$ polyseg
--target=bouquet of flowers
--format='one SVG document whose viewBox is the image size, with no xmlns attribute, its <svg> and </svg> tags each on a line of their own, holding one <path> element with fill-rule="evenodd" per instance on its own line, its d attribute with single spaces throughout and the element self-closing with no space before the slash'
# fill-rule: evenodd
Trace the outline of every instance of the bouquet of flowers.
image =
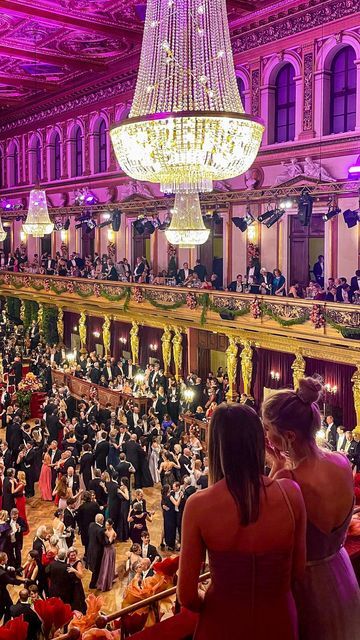
<svg viewBox="0 0 360 640">
<path fill-rule="evenodd" d="M 250 310 L 253 318 L 256 319 L 260 318 L 261 316 L 261 310 L 259 302 L 257 297 L 256 296 L 252 302 L 251 302 L 250 306 Z"/>
<path fill-rule="evenodd" d="M 50 289 L 50 283 L 49 279 L 46 278 L 44 281 L 44 287 L 45 291 L 49 291 Z"/>
<path fill-rule="evenodd" d="M 71 282 L 68 282 L 66 288 L 67 288 L 67 292 L 69 293 L 73 293 L 74 291 L 74 286 L 73 282 L 69 281 Z"/>
<path fill-rule="evenodd" d="M 313 305 L 310 315 L 310 320 L 314 326 L 315 329 L 321 328 L 325 326 L 325 322 L 326 323 L 324 314 L 320 305 Z"/>
<path fill-rule="evenodd" d="M 195 309 L 197 305 L 197 301 L 196 297 L 194 293 L 187 293 L 186 296 L 186 304 L 189 309 Z"/>
<path fill-rule="evenodd" d="M 141 303 L 145 300 L 144 299 L 143 293 L 140 287 L 135 287 L 133 291 L 133 293 L 134 301 L 137 303 Z"/>
<path fill-rule="evenodd" d="M 100 285 L 96 283 L 97 284 L 94 284 L 93 290 L 95 297 L 99 297 L 101 292 Z"/>
<path fill-rule="evenodd" d="M 42 389 L 42 385 L 38 378 L 32 373 L 28 372 L 23 380 L 21 380 L 18 386 L 18 390 L 26 392 L 31 392 L 38 391 Z"/>
</svg>

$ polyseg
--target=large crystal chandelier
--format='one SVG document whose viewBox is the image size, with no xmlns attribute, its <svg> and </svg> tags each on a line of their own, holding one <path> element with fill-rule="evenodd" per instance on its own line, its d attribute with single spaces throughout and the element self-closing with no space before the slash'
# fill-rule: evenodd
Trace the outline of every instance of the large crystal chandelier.
<svg viewBox="0 0 360 640">
<path fill-rule="evenodd" d="M 210 230 L 205 227 L 202 216 L 199 198 L 199 194 L 176 194 L 174 208 L 172 211 L 172 217 L 170 225 L 165 231 L 166 238 L 170 244 L 177 245 L 183 248 L 191 248 L 195 245 L 199 245 L 205 243 L 209 236 Z"/>
<path fill-rule="evenodd" d="M 118 161 L 122 169 L 134 179 L 160 184 L 161 191 L 168 193 L 193 193 L 211 191 L 215 180 L 229 179 L 244 173 L 252 164 L 258 152 L 264 128 L 260 121 L 244 113 L 236 81 L 228 25 L 225 0 L 148 0 L 141 57 L 135 94 L 129 117 L 111 130 L 111 137 Z"/>
<path fill-rule="evenodd" d="M 49 234 L 53 231 L 54 226 L 49 217 L 45 191 L 37 188 L 30 191 L 29 206 L 26 220 L 23 225 L 23 229 L 25 233 L 34 237 L 45 237 L 43 236 Z"/>
</svg>

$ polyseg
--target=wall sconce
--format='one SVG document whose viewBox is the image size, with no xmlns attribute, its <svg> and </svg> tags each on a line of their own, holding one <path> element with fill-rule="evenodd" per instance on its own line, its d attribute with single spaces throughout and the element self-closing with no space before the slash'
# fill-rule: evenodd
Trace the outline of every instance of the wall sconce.
<svg viewBox="0 0 360 640">
<path fill-rule="evenodd" d="M 77 332 L 78 331 L 78 327 L 76 326 L 74 326 L 73 329 L 74 332 Z"/>
<path fill-rule="evenodd" d="M 270 373 L 271 379 L 278 381 L 280 380 L 280 373 L 272 370 Z"/>
<path fill-rule="evenodd" d="M 150 344 L 149 347 L 150 350 L 153 351 L 157 351 L 158 347 L 158 345 L 154 343 L 155 344 Z"/>
<path fill-rule="evenodd" d="M 63 229 L 62 229 L 60 233 L 60 237 L 62 242 L 66 242 L 67 238 L 67 231 Z"/>
<path fill-rule="evenodd" d="M 27 235 L 24 231 L 20 231 L 20 241 L 22 242 L 26 242 L 27 236 Z"/>
<path fill-rule="evenodd" d="M 70 352 L 66 355 L 66 359 L 67 359 L 69 363 L 71 363 L 75 362 L 76 358 L 76 352 L 74 351 L 75 352 Z"/>
<path fill-rule="evenodd" d="M 95 338 L 99 338 L 100 336 L 100 332 L 98 331 L 93 331 L 93 335 Z"/>
<path fill-rule="evenodd" d="M 107 237 L 109 242 L 114 242 L 115 240 L 115 233 L 112 229 L 108 229 L 107 233 Z"/>
<path fill-rule="evenodd" d="M 325 383 L 324 387 L 327 393 L 334 394 L 336 394 L 338 389 L 337 385 L 332 386 L 330 383 Z"/>
<path fill-rule="evenodd" d="M 186 402 L 190 404 L 193 401 L 194 397 L 194 391 L 188 388 L 184 390 L 184 398 Z"/>
<path fill-rule="evenodd" d="M 120 337 L 119 340 L 122 344 L 126 344 L 127 340 L 128 339 L 124 337 Z"/>
</svg>

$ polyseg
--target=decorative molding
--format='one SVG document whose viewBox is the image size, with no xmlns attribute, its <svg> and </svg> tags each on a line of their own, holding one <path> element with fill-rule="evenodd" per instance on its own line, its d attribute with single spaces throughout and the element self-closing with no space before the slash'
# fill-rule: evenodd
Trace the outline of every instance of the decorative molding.
<svg viewBox="0 0 360 640">
<path fill-rule="evenodd" d="M 303 111 L 303 131 L 311 131 L 313 127 L 313 62 L 314 64 L 313 52 L 309 52 L 304 54 L 304 60 L 303 64 L 304 68 L 304 88 Z"/>
<path fill-rule="evenodd" d="M 260 69 L 254 69 L 251 73 L 251 105 L 252 113 L 255 117 L 260 115 Z"/>
<path fill-rule="evenodd" d="M 359 0 L 323 0 L 315 3 L 311 0 L 305 5 L 301 4 L 298 10 L 293 7 L 287 9 L 287 15 L 281 19 L 274 21 L 282 8 L 282 4 L 275 7 L 278 14 L 274 14 L 274 7 L 271 7 L 271 13 L 266 17 L 262 16 L 261 22 L 268 21 L 266 25 L 258 23 L 254 25 L 253 16 L 249 16 L 250 27 L 248 23 L 233 31 L 232 38 L 232 45 L 234 54 L 246 52 L 259 47 L 294 35 L 359 13 Z"/>
</svg>

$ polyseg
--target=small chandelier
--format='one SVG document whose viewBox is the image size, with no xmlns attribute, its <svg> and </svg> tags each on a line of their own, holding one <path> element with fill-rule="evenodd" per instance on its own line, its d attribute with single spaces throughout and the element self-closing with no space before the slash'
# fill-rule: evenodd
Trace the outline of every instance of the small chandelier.
<svg viewBox="0 0 360 640">
<path fill-rule="evenodd" d="M 3 226 L 2 220 L 0 216 L 0 242 L 2 242 L 6 239 L 7 235 L 7 234 Z"/>
<path fill-rule="evenodd" d="M 120 167 L 134 179 L 159 184 L 163 193 L 187 193 L 208 192 L 212 190 L 214 181 L 233 178 L 247 171 L 256 158 L 264 129 L 262 122 L 250 115 L 245 115 L 237 86 L 230 39 L 225 0 L 148 0 L 140 64 L 134 98 L 129 117 L 111 129 L 111 138 Z"/>
<path fill-rule="evenodd" d="M 43 237 L 53 232 L 54 226 L 49 217 L 45 191 L 37 188 L 30 191 L 29 206 L 26 220 L 23 225 L 23 229 L 25 233 L 34 237 Z"/>
<path fill-rule="evenodd" d="M 205 227 L 201 212 L 200 202 L 198 194 L 176 194 L 174 208 L 172 211 L 172 217 L 170 225 L 165 231 L 165 235 L 169 243 L 173 245 L 178 245 L 183 248 L 191 248 L 197 245 L 205 244 L 209 236 L 210 230 Z"/>
</svg>

